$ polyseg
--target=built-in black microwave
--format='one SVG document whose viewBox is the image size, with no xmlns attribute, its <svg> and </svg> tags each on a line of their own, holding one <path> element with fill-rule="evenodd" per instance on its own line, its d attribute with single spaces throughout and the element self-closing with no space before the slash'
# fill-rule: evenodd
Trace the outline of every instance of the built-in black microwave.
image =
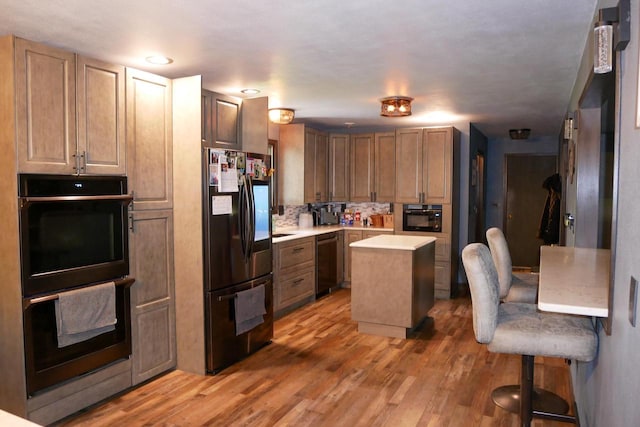
<svg viewBox="0 0 640 427">
<path fill-rule="evenodd" d="M 442 232 L 442 205 L 421 205 L 405 204 L 403 207 L 403 231 L 437 232 Z"/>
</svg>

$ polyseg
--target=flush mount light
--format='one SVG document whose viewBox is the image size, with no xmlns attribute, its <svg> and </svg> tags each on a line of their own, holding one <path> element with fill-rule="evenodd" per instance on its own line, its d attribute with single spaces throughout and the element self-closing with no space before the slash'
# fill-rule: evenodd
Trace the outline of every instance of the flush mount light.
<svg viewBox="0 0 640 427">
<path fill-rule="evenodd" d="M 511 139 L 517 140 L 521 140 L 528 139 L 531 129 L 525 128 L 521 129 L 510 129 L 509 132 Z"/>
<path fill-rule="evenodd" d="M 252 95 L 259 94 L 261 90 L 248 88 L 246 89 L 241 90 L 241 93 L 248 95 Z"/>
<path fill-rule="evenodd" d="M 381 110 L 380 115 L 387 117 L 398 117 L 407 116 L 411 115 L 411 102 L 414 98 L 402 96 L 393 96 L 381 99 Z"/>
<path fill-rule="evenodd" d="M 293 109 L 285 108 L 273 108 L 268 110 L 269 120 L 276 124 L 289 124 L 294 120 L 295 113 Z"/>
<path fill-rule="evenodd" d="M 150 56 L 145 58 L 147 62 L 156 65 L 167 65 L 173 63 L 173 59 L 165 56 L 157 55 L 155 56 Z"/>
</svg>

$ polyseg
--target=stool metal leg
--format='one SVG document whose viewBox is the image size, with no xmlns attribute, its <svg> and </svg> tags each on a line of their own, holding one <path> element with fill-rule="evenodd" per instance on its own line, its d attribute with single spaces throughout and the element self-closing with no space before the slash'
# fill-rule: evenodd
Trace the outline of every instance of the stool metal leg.
<svg viewBox="0 0 640 427">
<path fill-rule="evenodd" d="M 521 427 L 530 427 L 533 409 L 532 406 L 533 381 L 534 369 L 534 356 L 526 355 L 522 355 L 521 374 L 521 387 L 520 394 L 521 398 L 520 403 L 520 409 Z"/>
<path fill-rule="evenodd" d="M 533 400 L 532 405 L 534 411 L 562 414 L 566 414 L 569 410 L 569 405 L 566 400 L 554 393 L 544 389 L 534 387 L 532 395 Z M 518 414 L 520 410 L 520 384 L 514 384 L 497 387 L 492 392 L 492 400 L 498 406 L 510 412 Z"/>
</svg>

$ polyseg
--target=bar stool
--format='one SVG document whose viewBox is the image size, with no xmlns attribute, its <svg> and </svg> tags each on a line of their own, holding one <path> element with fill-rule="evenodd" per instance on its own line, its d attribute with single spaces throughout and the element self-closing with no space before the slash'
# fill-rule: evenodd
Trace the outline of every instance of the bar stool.
<svg viewBox="0 0 640 427">
<path fill-rule="evenodd" d="M 484 244 L 473 243 L 466 246 L 462 253 L 463 264 L 466 272 L 472 298 L 473 324 L 474 333 L 477 341 L 487 345 L 489 351 L 499 353 L 518 354 L 522 355 L 519 411 L 522 427 L 530 426 L 533 416 L 565 422 L 576 422 L 575 416 L 539 411 L 532 407 L 534 370 L 534 356 L 556 357 L 581 361 L 590 361 L 595 358 L 597 350 L 597 336 L 588 317 L 538 312 L 535 305 L 520 303 L 508 303 L 500 304 L 498 276 L 489 250 Z"/>
<path fill-rule="evenodd" d="M 507 241 L 501 229 L 493 227 L 486 230 L 486 237 L 498 275 L 498 279 L 500 286 L 500 299 L 506 302 L 517 302 L 535 304 L 537 300 L 538 284 L 539 276 L 532 274 L 520 274 L 512 272 L 512 262 Z"/>
<path fill-rule="evenodd" d="M 501 229 L 493 227 L 486 230 L 486 237 L 498 276 L 500 301 L 508 302 L 536 304 L 537 298 L 539 276 L 532 274 L 518 274 L 512 272 L 512 262 L 507 241 Z M 558 395 L 547 390 L 535 387 L 533 393 L 533 408 L 539 411 L 563 414 L 568 413 L 569 405 L 567 401 Z M 495 404 L 513 413 L 518 413 L 520 406 L 520 385 L 514 384 L 498 387 L 492 391 L 492 399 Z"/>
</svg>

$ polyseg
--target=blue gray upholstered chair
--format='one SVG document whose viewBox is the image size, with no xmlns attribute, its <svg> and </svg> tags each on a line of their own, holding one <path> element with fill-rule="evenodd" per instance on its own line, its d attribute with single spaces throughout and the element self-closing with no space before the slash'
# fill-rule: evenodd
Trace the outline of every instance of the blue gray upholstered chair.
<svg viewBox="0 0 640 427">
<path fill-rule="evenodd" d="M 497 226 L 486 230 L 486 237 L 497 272 L 498 276 L 500 295 L 500 299 L 506 302 L 517 302 L 535 304 L 537 300 L 538 284 L 539 277 L 537 274 L 523 273 L 512 273 L 512 262 L 507 241 L 502 231 Z"/>
<path fill-rule="evenodd" d="M 597 337 L 589 317 L 539 312 L 535 305 L 523 303 L 500 303 L 498 276 L 490 251 L 484 244 L 473 243 L 466 246 L 461 254 L 471 293 L 473 314 L 473 328 L 476 340 L 487 345 L 489 351 L 498 353 L 519 354 L 522 358 L 520 392 L 520 414 L 522 426 L 529 426 L 533 416 L 568 422 L 575 422 L 575 418 L 567 415 L 543 413 L 532 409 L 534 356 L 556 357 L 581 361 L 590 361 L 595 358 L 597 350 Z"/>
</svg>

